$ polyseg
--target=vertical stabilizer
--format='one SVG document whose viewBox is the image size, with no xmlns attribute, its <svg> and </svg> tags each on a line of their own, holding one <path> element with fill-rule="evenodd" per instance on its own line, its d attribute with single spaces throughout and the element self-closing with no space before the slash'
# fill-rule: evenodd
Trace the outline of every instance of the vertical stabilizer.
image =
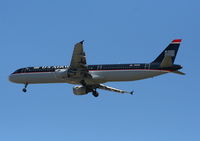
<svg viewBox="0 0 200 141">
<path fill-rule="evenodd" d="M 161 67 L 167 67 L 173 65 L 174 62 L 179 48 L 180 44 L 182 40 L 183 39 L 176 39 L 172 41 L 160 55 L 151 63 L 156 63 L 161 64 Z"/>
</svg>

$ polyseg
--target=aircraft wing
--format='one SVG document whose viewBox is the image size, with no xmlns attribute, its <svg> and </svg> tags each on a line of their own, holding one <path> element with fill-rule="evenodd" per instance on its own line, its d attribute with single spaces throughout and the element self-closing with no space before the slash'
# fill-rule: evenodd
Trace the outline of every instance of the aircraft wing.
<svg viewBox="0 0 200 141">
<path fill-rule="evenodd" d="M 86 57 L 83 47 L 83 42 L 85 41 L 82 41 L 80 42 L 76 44 L 75 43 L 73 54 L 71 60 L 71 62 L 69 68 L 70 68 L 68 74 L 69 72 L 70 76 L 77 77 L 85 77 L 89 76 L 91 77 L 87 68 Z"/>
<path fill-rule="evenodd" d="M 101 89 L 111 91 L 120 93 L 124 93 L 133 94 L 133 91 L 130 92 L 118 89 L 108 86 L 101 84 L 100 83 L 98 88 Z"/>
<path fill-rule="evenodd" d="M 71 61 L 70 66 L 71 69 L 84 68 L 86 67 L 86 58 L 85 53 L 83 49 L 83 41 L 80 42 L 76 44 L 75 44 L 73 53 Z"/>
</svg>

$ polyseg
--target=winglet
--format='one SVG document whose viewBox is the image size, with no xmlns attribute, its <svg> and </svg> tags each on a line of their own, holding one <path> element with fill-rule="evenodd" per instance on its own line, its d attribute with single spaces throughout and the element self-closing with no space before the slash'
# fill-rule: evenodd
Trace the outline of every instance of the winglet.
<svg viewBox="0 0 200 141">
<path fill-rule="evenodd" d="M 134 93 L 134 91 L 131 91 L 130 94 L 133 95 Z"/>
<path fill-rule="evenodd" d="M 79 43 L 83 44 L 84 40 L 80 41 Z"/>
</svg>

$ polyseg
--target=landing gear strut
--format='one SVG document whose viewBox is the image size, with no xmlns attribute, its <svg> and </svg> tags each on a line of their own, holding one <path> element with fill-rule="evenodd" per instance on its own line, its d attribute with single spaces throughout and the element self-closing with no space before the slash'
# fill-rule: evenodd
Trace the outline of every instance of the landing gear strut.
<svg viewBox="0 0 200 141">
<path fill-rule="evenodd" d="M 84 80 L 81 80 L 80 83 L 89 90 L 88 91 L 88 92 L 92 92 L 92 94 L 94 97 L 98 97 L 99 95 L 99 94 L 96 90 L 96 88 L 92 89 L 94 88 L 88 86 Z"/>
<path fill-rule="evenodd" d="M 99 95 L 99 93 L 95 90 L 93 90 L 92 93 L 94 97 L 98 97 Z"/>
<path fill-rule="evenodd" d="M 27 82 L 22 90 L 23 92 L 27 92 L 27 89 L 26 89 L 28 85 L 28 84 Z"/>
</svg>

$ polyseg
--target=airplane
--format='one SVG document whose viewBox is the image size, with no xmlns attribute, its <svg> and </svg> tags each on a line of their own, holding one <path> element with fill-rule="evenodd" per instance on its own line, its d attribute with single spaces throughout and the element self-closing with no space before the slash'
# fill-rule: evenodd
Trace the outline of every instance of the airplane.
<svg viewBox="0 0 200 141">
<path fill-rule="evenodd" d="M 155 60 L 149 63 L 142 63 L 120 64 L 109 64 L 91 65 L 87 65 L 86 60 L 86 55 L 84 51 L 83 44 L 84 41 L 78 42 L 80 43 L 75 44 L 72 56 L 70 66 L 52 66 L 30 67 L 22 68 L 18 69 L 8 76 L 11 82 L 24 84 L 23 92 L 26 92 L 28 84 L 54 83 L 62 83 L 79 84 L 73 87 L 73 93 L 76 95 L 85 95 L 91 92 L 95 98 L 99 96 L 97 89 L 101 89 L 115 92 L 122 93 L 133 94 L 133 91 L 128 91 L 122 90 L 108 86 L 103 84 L 107 82 L 126 81 L 132 81 L 150 78 L 160 75 L 168 73 L 174 73 L 182 75 L 186 74 L 178 70 L 183 68 L 181 65 L 174 64 L 175 59 L 182 39 L 175 39 L 167 46 Z"/>
</svg>

